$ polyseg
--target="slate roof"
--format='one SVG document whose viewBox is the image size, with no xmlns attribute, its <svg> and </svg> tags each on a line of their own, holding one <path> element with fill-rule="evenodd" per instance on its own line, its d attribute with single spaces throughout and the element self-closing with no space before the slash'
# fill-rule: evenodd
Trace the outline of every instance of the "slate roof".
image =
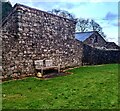
<svg viewBox="0 0 120 111">
<path fill-rule="evenodd" d="M 107 42 L 106 44 L 106 48 L 112 47 L 111 46 L 115 48 L 116 46 L 116 49 L 120 49 L 118 48 L 120 47 L 113 42 Z"/>
<path fill-rule="evenodd" d="M 85 40 L 91 36 L 95 31 L 90 31 L 92 32 L 76 32 L 75 34 L 75 38 L 83 42 Z"/>
<path fill-rule="evenodd" d="M 117 45 L 113 42 L 107 42 L 107 45 Z"/>
</svg>

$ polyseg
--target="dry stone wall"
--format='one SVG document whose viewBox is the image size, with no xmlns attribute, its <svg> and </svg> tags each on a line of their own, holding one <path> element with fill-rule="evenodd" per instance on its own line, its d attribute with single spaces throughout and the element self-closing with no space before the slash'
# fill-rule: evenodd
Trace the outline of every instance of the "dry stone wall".
<svg viewBox="0 0 120 111">
<path fill-rule="evenodd" d="M 2 66 L 2 38 L 0 34 L 0 66 Z"/>
<path fill-rule="evenodd" d="M 88 65 L 93 64 L 93 65 L 98 64 L 103 64 L 116 63 L 120 63 L 120 50 L 102 50 L 90 47 L 90 46 L 84 44 L 83 47 L 83 60 L 82 61 L 83 65 L 88 64 Z"/>
<path fill-rule="evenodd" d="M 3 33 L 3 78 L 5 78 L 17 76 L 27 75 L 31 74 L 34 75 L 35 71 L 34 65 L 34 61 L 37 60 L 49 59 L 53 60 L 53 64 L 56 65 L 61 64 L 61 68 L 77 66 L 82 64 L 82 49 L 83 44 L 75 39 L 74 35 L 75 29 L 75 22 L 70 20 L 41 11 L 17 4 L 14 8 L 15 9 L 13 12 L 5 22 L 3 25 L 3 29 L 8 31 Z M 13 25 L 11 27 L 11 24 L 15 24 Z M 10 31 L 12 30 L 13 32 Z"/>
</svg>

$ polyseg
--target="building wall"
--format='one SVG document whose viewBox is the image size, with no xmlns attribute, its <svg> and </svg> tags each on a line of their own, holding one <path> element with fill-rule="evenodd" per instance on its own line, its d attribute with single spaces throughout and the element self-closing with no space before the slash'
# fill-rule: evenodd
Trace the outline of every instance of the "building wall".
<svg viewBox="0 0 120 111">
<path fill-rule="evenodd" d="M 82 49 L 83 43 L 80 42 L 76 40 L 74 36 L 75 28 L 75 22 L 64 18 L 60 17 L 41 11 L 34 9 L 21 5 L 16 5 L 15 7 L 16 17 L 14 17 L 14 14 L 11 14 L 11 19 L 8 19 L 5 24 L 4 22 L 3 29 L 7 29 L 7 32 L 3 33 L 3 61 L 3 74 L 4 78 L 11 77 L 15 75 L 19 76 L 24 75 L 34 74 L 35 73 L 34 62 L 36 60 L 51 59 L 53 60 L 53 64 L 56 65 L 61 64 L 61 68 L 67 67 L 71 67 L 78 66 L 82 64 Z M 16 35 L 13 33 L 9 33 L 10 29 L 10 25 L 14 23 L 11 22 L 15 21 L 16 19 L 17 21 L 14 25 L 18 27 L 12 27 L 15 32 L 17 32 Z"/>
<path fill-rule="evenodd" d="M 94 33 L 88 38 L 84 41 L 84 43 L 92 47 L 99 48 L 101 48 L 105 46 L 106 44 L 106 42 L 101 35 L 96 32 Z"/>
</svg>

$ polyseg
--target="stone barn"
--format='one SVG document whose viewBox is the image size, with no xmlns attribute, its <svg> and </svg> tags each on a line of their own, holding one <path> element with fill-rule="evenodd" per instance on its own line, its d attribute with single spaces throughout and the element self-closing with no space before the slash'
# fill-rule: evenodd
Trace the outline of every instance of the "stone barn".
<svg viewBox="0 0 120 111">
<path fill-rule="evenodd" d="M 113 42 L 108 42 L 96 31 L 92 31 L 88 32 L 76 32 L 75 35 L 76 39 L 77 39 L 81 41 L 85 44 L 94 48 L 100 49 L 104 49 L 115 50 L 119 49 L 120 47 Z"/>
<path fill-rule="evenodd" d="M 14 73 L 19 75 L 16 76 L 28 75 L 32 74 L 33 76 L 35 73 L 35 66 L 34 64 L 35 60 L 52 60 L 55 66 L 59 64 L 61 65 L 61 68 L 78 66 L 82 65 L 82 51 L 83 47 L 82 42 L 76 40 L 74 35 L 75 33 L 75 28 L 76 22 L 68 19 L 67 18 L 63 18 L 49 13 L 26 6 L 20 4 L 16 4 L 13 8 L 12 12 L 5 19 L 2 24 L 3 29 L 2 38 L 2 49 L 3 47 L 2 54 L 3 78 L 12 77 L 13 77 Z"/>
</svg>

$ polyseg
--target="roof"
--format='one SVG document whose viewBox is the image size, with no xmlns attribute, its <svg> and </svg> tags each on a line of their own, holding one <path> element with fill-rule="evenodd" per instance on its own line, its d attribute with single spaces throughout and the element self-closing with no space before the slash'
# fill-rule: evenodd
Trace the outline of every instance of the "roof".
<svg viewBox="0 0 120 111">
<path fill-rule="evenodd" d="M 107 42 L 107 45 L 117 45 L 113 42 Z"/>
<path fill-rule="evenodd" d="M 83 41 L 90 37 L 94 32 L 95 34 L 95 31 L 90 31 L 92 32 L 76 32 L 75 34 L 75 38 L 81 41 Z"/>
<path fill-rule="evenodd" d="M 109 48 L 111 46 L 118 48 L 119 48 L 119 46 L 113 42 L 107 42 L 106 47 Z"/>
</svg>

